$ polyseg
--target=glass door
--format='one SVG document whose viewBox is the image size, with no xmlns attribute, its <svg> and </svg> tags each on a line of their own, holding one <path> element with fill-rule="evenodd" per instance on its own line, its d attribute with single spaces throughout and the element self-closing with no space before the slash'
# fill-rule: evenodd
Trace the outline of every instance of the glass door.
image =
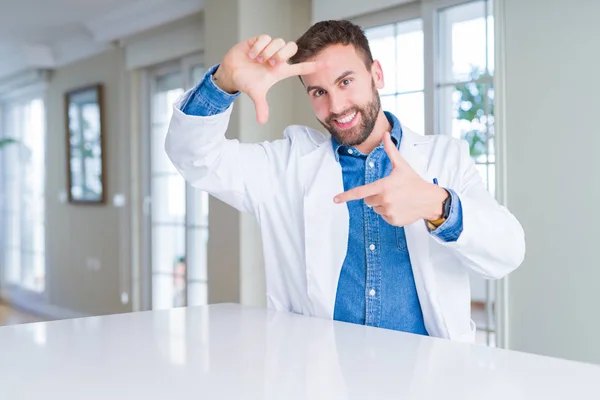
<svg viewBox="0 0 600 400">
<path fill-rule="evenodd" d="M 369 41 L 374 58 L 380 61 L 386 82 L 385 87 L 379 91 L 383 110 L 391 112 L 398 117 L 402 125 L 407 127 L 420 134 L 425 134 L 424 99 L 424 65 L 423 22 L 421 18 L 413 19 L 366 29 L 365 33 Z"/>
<path fill-rule="evenodd" d="M 1 138 L 5 143 L 0 160 L 0 245 L 0 283 L 3 288 L 10 288 L 36 294 L 44 294 L 46 281 L 45 254 L 45 209 L 44 205 L 45 181 L 45 125 L 44 104 L 41 97 L 34 97 L 3 104 Z M 10 140 L 15 143 L 6 144 Z"/>
<path fill-rule="evenodd" d="M 206 253 L 208 237 L 208 195 L 188 185 L 169 160 L 164 149 L 165 138 L 173 111 L 172 105 L 186 90 L 196 85 L 203 75 L 205 71 L 200 59 L 196 57 L 186 59 L 149 71 L 150 120 L 148 142 L 144 147 L 148 153 L 146 166 L 148 171 L 145 188 L 144 211 L 146 220 L 145 251 L 147 266 L 151 269 L 147 285 L 151 286 L 149 308 L 156 309 L 200 305 L 207 304 Z"/>
</svg>

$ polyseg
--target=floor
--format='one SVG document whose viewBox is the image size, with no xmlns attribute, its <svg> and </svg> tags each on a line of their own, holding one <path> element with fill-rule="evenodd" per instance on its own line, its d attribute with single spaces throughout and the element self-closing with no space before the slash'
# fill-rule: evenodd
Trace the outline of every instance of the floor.
<svg viewBox="0 0 600 400">
<path fill-rule="evenodd" d="M 8 306 L 4 303 L 0 302 L 0 326 L 3 326 L 36 322 L 44 321 L 44 319 L 40 317 L 24 312 L 20 311 Z"/>
</svg>

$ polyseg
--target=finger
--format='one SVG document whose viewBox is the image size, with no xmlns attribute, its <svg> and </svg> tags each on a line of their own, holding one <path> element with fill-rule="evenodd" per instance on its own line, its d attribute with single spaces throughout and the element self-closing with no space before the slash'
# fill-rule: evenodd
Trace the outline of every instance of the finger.
<svg viewBox="0 0 600 400">
<path fill-rule="evenodd" d="M 374 207 L 373 208 L 374 212 L 382 216 L 383 217 L 387 217 L 386 210 L 387 209 L 383 206 L 376 206 Z"/>
<path fill-rule="evenodd" d="M 272 56 L 273 56 L 286 45 L 285 41 L 280 38 L 276 38 L 271 41 L 262 51 L 257 57 L 256 60 L 259 62 L 265 62 L 270 60 Z"/>
<path fill-rule="evenodd" d="M 268 120 L 269 114 L 269 109 L 268 104 L 266 98 L 266 94 L 249 94 L 249 95 L 253 102 L 255 108 L 257 121 L 261 124 L 265 124 Z"/>
<path fill-rule="evenodd" d="M 395 226 L 400 226 L 395 224 L 393 218 L 390 217 L 386 215 L 381 215 L 385 222 L 386 222 L 390 225 Z"/>
<path fill-rule="evenodd" d="M 313 73 L 319 70 L 324 68 L 325 64 L 321 62 L 309 61 L 307 62 L 303 62 L 295 64 L 291 64 L 288 68 L 285 68 L 284 74 L 284 78 L 285 78 L 297 75 L 308 75 Z"/>
<path fill-rule="evenodd" d="M 383 139 L 384 147 L 387 154 L 391 161 L 393 168 L 397 168 L 401 162 L 400 155 L 399 151 L 394 143 L 391 138 L 391 133 L 386 132 Z"/>
<path fill-rule="evenodd" d="M 285 62 L 294 55 L 295 55 L 298 49 L 296 42 L 288 42 L 285 46 L 276 53 L 271 59 L 271 65 L 275 65 L 280 63 Z"/>
<path fill-rule="evenodd" d="M 388 208 L 384 206 L 378 206 L 373 208 L 376 214 L 380 215 L 388 224 L 392 225 L 393 218 L 390 213 Z"/>
<path fill-rule="evenodd" d="M 344 203 L 350 201 L 361 199 L 378 194 L 382 191 L 382 185 L 381 180 L 365 185 L 354 188 L 338 195 L 334 199 L 334 203 Z"/>
<path fill-rule="evenodd" d="M 370 196 L 365 198 L 364 200 L 368 207 L 378 207 L 384 205 L 384 202 L 383 197 L 380 193 L 376 195 Z"/>
<path fill-rule="evenodd" d="M 271 37 L 268 35 L 264 34 L 257 37 L 252 46 L 249 52 L 249 56 L 251 59 L 255 59 L 264 49 L 271 41 Z"/>
</svg>

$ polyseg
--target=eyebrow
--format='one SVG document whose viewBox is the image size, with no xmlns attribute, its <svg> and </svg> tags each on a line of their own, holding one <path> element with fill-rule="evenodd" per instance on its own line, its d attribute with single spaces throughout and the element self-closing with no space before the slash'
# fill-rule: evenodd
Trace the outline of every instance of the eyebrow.
<svg viewBox="0 0 600 400">
<path fill-rule="evenodd" d="M 348 70 L 344 72 L 337 78 L 335 80 L 333 83 L 334 85 L 338 83 L 342 80 L 350 75 L 354 74 L 354 71 Z M 317 86 L 309 86 L 306 88 L 306 92 L 309 93 L 314 90 L 317 89 L 322 89 L 321 87 Z"/>
</svg>

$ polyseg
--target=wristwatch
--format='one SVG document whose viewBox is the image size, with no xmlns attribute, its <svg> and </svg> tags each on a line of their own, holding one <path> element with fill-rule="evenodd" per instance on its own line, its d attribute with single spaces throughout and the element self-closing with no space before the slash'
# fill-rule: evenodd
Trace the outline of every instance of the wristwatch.
<svg viewBox="0 0 600 400">
<path fill-rule="evenodd" d="M 441 225 L 446 221 L 450 214 L 452 199 L 452 197 L 449 192 L 445 189 L 447 193 L 447 196 L 442 205 L 442 215 L 439 219 L 432 221 L 426 220 L 427 227 L 433 231 Z"/>
</svg>

